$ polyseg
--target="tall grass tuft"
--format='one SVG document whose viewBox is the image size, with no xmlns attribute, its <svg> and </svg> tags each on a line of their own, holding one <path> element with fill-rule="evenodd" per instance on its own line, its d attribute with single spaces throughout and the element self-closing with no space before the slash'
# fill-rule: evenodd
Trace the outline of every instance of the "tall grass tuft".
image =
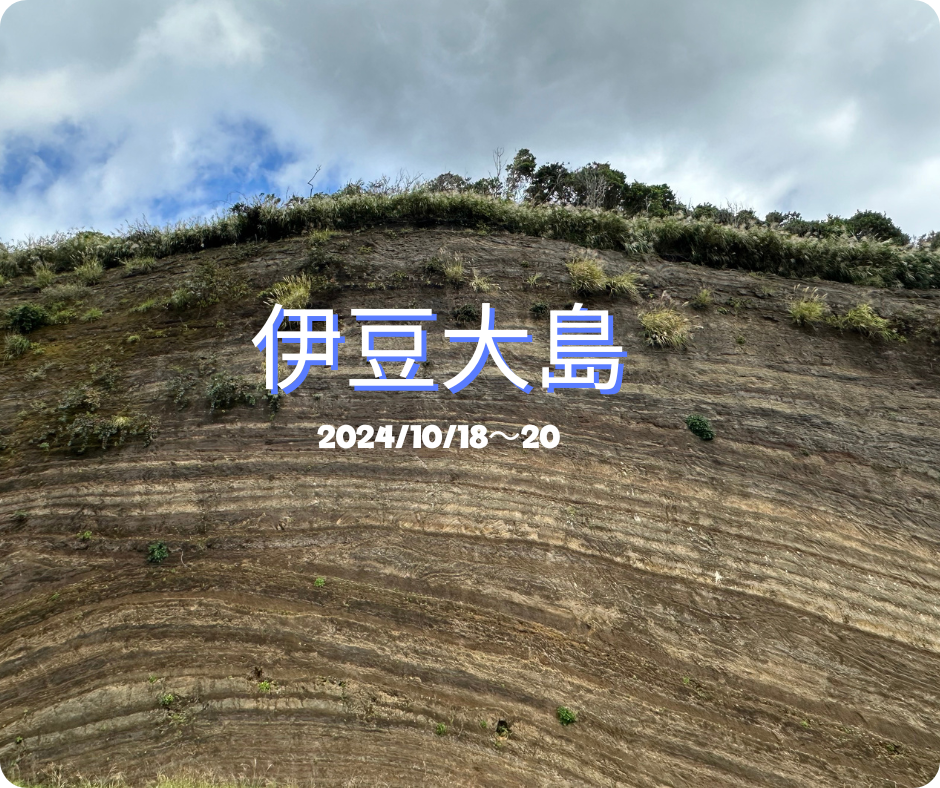
<svg viewBox="0 0 940 788">
<path fill-rule="evenodd" d="M 691 323 L 687 318 L 671 306 L 671 299 L 662 298 L 658 304 L 639 314 L 639 319 L 645 333 L 647 344 L 654 347 L 680 349 L 686 347 L 691 339 Z"/>
<path fill-rule="evenodd" d="M 606 286 L 608 279 L 605 273 L 601 262 L 591 258 L 575 258 L 566 263 L 566 267 L 569 274 L 572 289 L 576 294 L 587 295 L 603 291 Z"/>
<path fill-rule="evenodd" d="M 313 287 L 313 282 L 309 274 L 303 273 L 298 275 L 291 275 L 276 283 L 264 293 L 264 301 L 267 305 L 272 306 L 279 303 L 283 307 L 289 309 L 303 309 L 308 305 Z"/>
<path fill-rule="evenodd" d="M 794 289 L 794 294 L 788 304 L 789 313 L 793 322 L 800 326 L 806 326 L 822 321 L 829 307 L 825 302 L 825 295 L 820 295 L 817 288 L 811 289 L 804 287 Z"/>
</svg>

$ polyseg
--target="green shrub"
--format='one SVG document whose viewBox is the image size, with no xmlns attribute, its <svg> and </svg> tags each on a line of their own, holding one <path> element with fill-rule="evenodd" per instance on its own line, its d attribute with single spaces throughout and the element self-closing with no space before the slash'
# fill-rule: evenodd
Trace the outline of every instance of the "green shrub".
<svg viewBox="0 0 940 788">
<path fill-rule="evenodd" d="M 551 310 L 549 304 L 543 301 L 536 301 L 530 308 L 530 313 L 538 319 L 543 319 L 549 316 Z"/>
<path fill-rule="evenodd" d="M 167 390 L 175 405 L 180 409 L 186 408 L 190 403 L 189 394 L 196 384 L 196 376 L 191 372 L 186 372 L 179 368 L 175 368 L 175 373 L 169 380 L 167 384 Z"/>
<path fill-rule="evenodd" d="M 44 308 L 30 304 L 24 304 L 19 306 L 13 307 L 7 312 L 7 324 L 14 330 L 20 333 L 26 334 L 48 323 L 50 317 Z"/>
<path fill-rule="evenodd" d="M 9 360 L 17 358 L 23 355 L 31 349 L 33 344 L 28 338 L 19 334 L 7 334 L 4 340 L 4 357 Z"/>
<path fill-rule="evenodd" d="M 789 314 L 794 323 L 801 326 L 811 325 L 822 320 L 827 310 L 827 305 L 825 301 L 825 296 L 820 296 L 817 288 L 810 289 L 805 287 L 794 291 L 794 296 L 788 303 Z"/>
<path fill-rule="evenodd" d="M 42 293 L 42 299 L 45 303 L 52 304 L 58 302 L 71 302 L 80 300 L 88 295 L 89 291 L 87 286 L 78 282 L 65 282 L 52 285 L 44 289 Z"/>
<path fill-rule="evenodd" d="M 147 561 L 151 563 L 157 564 L 161 563 L 169 557 L 169 549 L 164 541 L 156 541 L 158 542 L 153 542 L 148 545 L 148 552 Z"/>
<path fill-rule="evenodd" d="M 463 304 L 452 310 L 451 314 L 456 323 L 460 325 L 474 324 L 478 324 L 481 318 L 481 314 L 478 308 L 471 304 Z"/>
<path fill-rule="evenodd" d="M 272 690 L 273 686 L 272 682 L 269 680 L 262 680 L 257 683 L 257 688 L 260 693 L 264 694 L 268 693 Z"/>
<path fill-rule="evenodd" d="M 229 271 L 220 268 L 210 261 L 200 264 L 195 272 L 184 280 L 183 284 L 171 293 L 168 304 L 170 308 L 180 311 L 195 307 L 204 308 L 226 300 L 238 298 L 246 294 L 247 288 L 244 282 L 239 279 Z"/>
<path fill-rule="evenodd" d="M 446 735 L 447 730 L 446 725 L 442 723 L 438 723 L 435 728 L 435 732 L 437 736 L 442 736 Z"/>
<path fill-rule="evenodd" d="M 75 268 L 74 272 L 80 282 L 86 286 L 90 286 L 98 283 L 104 275 L 104 268 L 101 262 L 95 258 L 92 258 Z"/>
<path fill-rule="evenodd" d="M 92 532 L 89 530 L 85 530 L 78 533 L 77 538 L 83 542 L 87 542 L 91 540 L 92 536 Z"/>
<path fill-rule="evenodd" d="M 565 706 L 558 706 L 556 710 L 556 715 L 560 723 L 565 726 L 571 725 L 577 721 L 577 713 Z"/>
<path fill-rule="evenodd" d="M 206 396 L 210 411 L 227 410 L 239 404 L 243 404 L 251 407 L 255 406 L 257 399 L 257 388 L 251 386 L 242 378 L 223 373 L 216 373 L 210 380 L 206 390 Z"/>
<path fill-rule="evenodd" d="M 677 311 L 667 306 L 660 306 L 639 314 L 639 319 L 644 329 L 647 343 L 652 346 L 664 348 L 668 347 L 677 348 L 682 348 L 686 346 L 691 338 L 691 326 L 690 321 Z"/>
<path fill-rule="evenodd" d="M 626 184 L 621 202 L 625 212 L 587 209 L 556 204 L 536 205 L 492 198 L 471 190 L 435 192 L 428 188 L 374 194 L 362 189 L 315 195 L 308 199 L 293 198 L 283 203 L 271 195 L 233 206 L 229 213 L 206 220 L 194 220 L 160 228 L 137 222 L 115 238 L 89 232 L 44 239 L 0 253 L 0 273 L 9 278 L 28 271 L 39 261 L 56 270 L 69 270 L 92 254 L 108 267 L 136 257 L 160 258 L 254 240 L 272 241 L 297 235 L 359 230 L 377 226 L 402 225 L 480 227 L 568 241 L 579 246 L 626 251 L 652 251 L 665 258 L 716 267 L 763 271 L 789 277 L 817 277 L 844 282 L 919 288 L 940 287 L 940 252 L 931 242 L 905 246 L 886 223 L 880 229 L 866 217 L 812 223 L 780 215 L 772 225 L 743 221 L 740 226 L 716 223 L 713 219 L 736 218 L 715 208 L 714 217 L 694 218 L 666 199 L 660 208 L 644 210 L 657 187 L 638 185 L 639 204 L 627 210 Z"/>
<path fill-rule="evenodd" d="M 91 308 L 82 315 L 80 319 L 83 322 L 92 322 L 97 320 L 101 318 L 104 312 L 99 308 Z"/>
<path fill-rule="evenodd" d="M 129 416 L 114 416 L 106 417 L 87 414 L 76 415 L 67 428 L 68 440 L 67 447 L 80 454 L 85 452 L 91 442 L 100 443 L 102 450 L 106 450 L 111 446 L 121 446 L 128 438 L 140 437 L 146 446 L 151 443 L 156 433 L 156 426 L 152 417 L 136 414 Z"/>
<path fill-rule="evenodd" d="M 321 588 L 325 586 L 326 582 L 325 577 L 317 577 L 314 581 L 314 587 Z"/>
<path fill-rule="evenodd" d="M 38 263 L 33 267 L 34 281 L 34 286 L 41 290 L 47 288 L 54 282 L 56 277 L 54 270 L 44 263 Z"/>
<path fill-rule="evenodd" d="M 172 693 L 166 693 L 161 696 L 160 701 L 160 705 L 165 708 L 169 707 L 175 702 L 176 698 Z"/>
<path fill-rule="evenodd" d="M 685 422 L 689 430 L 704 441 L 709 441 L 715 438 L 715 434 L 708 420 L 699 415 L 691 415 L 686 418 Z"/>
<path fill-rule="evenodd" d="M 851 309 L 843 316 L 834 316 L 829 319 L 830 324 L 840 329 L 847 329 L 855 331 L 869 338 L 879 338 L 887 341 L 891 340 L 900 341 L 904 338 L 890 327 L 890 322 L 877 314 L 870 304 L 862 303 Z"/>
<path fill-rule="evenodd" d="M 123 262 L 123 275 L 128 277 L 133 276 L 150 273 L 156 266 L 156 261 L 154 257 L 150 256 L 144 256 L 128 259 Z"/>
</svg>

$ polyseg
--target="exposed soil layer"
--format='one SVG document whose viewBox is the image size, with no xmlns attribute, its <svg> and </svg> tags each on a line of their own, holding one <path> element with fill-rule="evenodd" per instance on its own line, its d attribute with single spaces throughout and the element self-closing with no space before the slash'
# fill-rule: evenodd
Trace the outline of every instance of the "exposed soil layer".
<svg viewBox="0 0 940 788">
<path fill-rule="evenodd" d="M 536 300 L 558 309 L 576 300 L 567 288 L 568 243 L 501 234 L 396 228 L 333 236 L 313 266 L 338 280 L 338 290 L 320 302 L 337 310 L 345 337 L 336 371 L 316 367 L 274 414 L 264 401 L 210 414 L 204 392 L 214 370 L 261 380 L 262 357 L 250 342 L 269 314 L 257 292 L 310 263 L 304 239 L 236 247 L 164 259 L 153 273 L 129 278 L 111 270 L 83 304 L 105 312 L 99 320 L 46 327 L 31 334 L 45 353 L 20 357 L 0 369 L 0 671 L 0 764 L 7 775 L 31 780 L 59 766 L 66 775 L 123 775 L 135 785 L 183 768 L 320 785 L 461 786 L 922 786 L 940 766 L 940 369 L 938 346 L 921 337 L 902 344 L 792 325 L 785 306 L 795 284 L 817 285 L 837 312 L 870 300 L 883 315 L 919 311 L 928 323 L 940 315 L 939 294 L 805 283 L 601 253 L 609 273 L 643 271 L 643 302 L 665 290 L 681 304 L 704 286 L 713 292 L 710 308 L 684 311 L 695 325 L 693 346 L 681 351 L 648 348 L 636 314 L 644 305 L 625 298 L 578 298 L 614 316 L 615 342 L 628 350 L 621 393 L 542 390 L 541 371 L 549 362 L 549 324 L 529 311 Z M 348 379 L 372 376 L 350 308 L 432 307 L 440 318 L 428 326 L 428 365 L 418 374 L 442 384 L 467 364 L 474 346 L 445 341 L 457 307 L 493 304 L 497 327 L 529 329 L 533 343 L 503 346 L 508 366 L 535 386 L 526 396 L 489 364 L 464 392 L 354 393 Z M 320 449 L 319 425 L 479 424 L 513 435 L 525 424 L 558 426 L 558 448 L 531 450 L 497 436 L 483 449 Z M 118 382 L 102 393 L 98 413 L 139 413 L 160 419 L 155 440 L 78 453 L 66 449 L 60 420 L 70 390 L 93 379 L 108 358 Z M 208 261 L 247 286 L 244 295 L 204 309 L 130 311 L 151 296 L 165 300 L 197 263 Z M 500 286 L 487 293 L 449 286 L 423 268 L 442 246 Z M 705 443 L 684 426 L 692 412 L 709 418 L 718 437 Z M 41 296 L 14 282 L 0 293 L 0 309 Z M 160 565 L 147 563 L 147 545 L 165 540 L 171 555 Z M 557 706 L 577 712 L 577 723 L 560 725 Z"/>
</svg>

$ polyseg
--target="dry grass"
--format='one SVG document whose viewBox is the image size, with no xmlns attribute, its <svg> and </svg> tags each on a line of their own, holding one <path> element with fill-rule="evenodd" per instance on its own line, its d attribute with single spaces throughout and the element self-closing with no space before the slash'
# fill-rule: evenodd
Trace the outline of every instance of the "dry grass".
<svg viewBox="0 0 940 788">
<path fill-rule="evenodd" d="M 313 287 L 313 281 L 309 275 L 305 274 L 289 276 L 273 285 L 264 295 L 266 304 L 272 306 L 279 303 L 283 307 L 289 309 L 303 309 L 308 305 Z"/>
<path fill-rule="evenodd" d="M 445 280 L 455 288 L 459 288 L 463 283 L 465 276 L 465 271 L 463 259 L 458 253 L 455 252 L 451 260 L 443 264 L 443 271 Z"/>
<path fill-rule="evenodd" d="M 708 308 L 712 303 L 712 295 L 710 290 L 706 288 L 701 288 L 695 296 L 690 300 L 689 304 L 693 309 L 703 310 Z"/>
<path fill-rule="evenodd" d="M 638 300 L 640 296 L 638 285 L 639 286 L 640 274 L 632 271 L 627 271 L 615 277 L 608 279 L 606 283 L 606 288 L 611 295 L 618 296 L 627 296 L 634 300 Z"/>
<path fill-rule="evenodd" d="M 647 343 L 651 346 L 665 348 L 669 347 L 678 349 L 686 347 L 691 338 L 691 322 L 683 315 L 668 305 L 661 305 L 640 314 L 639 319 L 644 329 Z"/>
<path fill-rule="evenodd" d="M 488 277 L 479 273 L 476 269 L 472 269 L 472 273 L 473 275 L 470 281 L 471 288 L 476 292 L 486 293 L 495 290 L 500 290 L 499 286 Z"/>
<path fill-rule="evenodd" d="M 608 279 L 599 260 L 589 258 L 575 258 L 566 263 L 571 282 L 571 286 L 575 293 L 584 295 L 604 291 Z"/>
<path fill-rule="evenodd" d="M 604 270 L 602 261 L 593 257 L 583 256 L 570 259 L 566 264 L 573 291 L 579 295 L 588 295 L 605 291 L 614 296 L 627 296 L 634 300 L 639 300 L 639 282 L 642 275 L 633 271 L 627 271 L 613 277 L 608 276 Z"/>
</svg>

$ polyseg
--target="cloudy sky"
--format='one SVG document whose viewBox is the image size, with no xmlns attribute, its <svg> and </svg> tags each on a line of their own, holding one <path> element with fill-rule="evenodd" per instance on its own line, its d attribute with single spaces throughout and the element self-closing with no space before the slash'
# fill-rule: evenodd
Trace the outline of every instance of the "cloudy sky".
<svg viewBox="0 0 940 788">
<path fill-rule="evenodd" d="M 446 170 L 479 178 L 492 172 L 492 150 L 530 148 L 541 163 L 607 161 L 637 180 L 669 183 L 683 201 L 800 211 L 808 218 L 870 209 L 885 211 L 912 235 L 940 228 L 940 18 L 920 0 L 407 0 L 23 0 L 7 9 L 0 24 L 0 241 L 88 226 L 108 232 L 140 217 L 156 223 L 212 213 L 246 195 L 308 193 L 306 183 L 320 165 L 316 189 L 329 191 L 351 180 L 405 171 L 430 177 Z"/>
</svg>

